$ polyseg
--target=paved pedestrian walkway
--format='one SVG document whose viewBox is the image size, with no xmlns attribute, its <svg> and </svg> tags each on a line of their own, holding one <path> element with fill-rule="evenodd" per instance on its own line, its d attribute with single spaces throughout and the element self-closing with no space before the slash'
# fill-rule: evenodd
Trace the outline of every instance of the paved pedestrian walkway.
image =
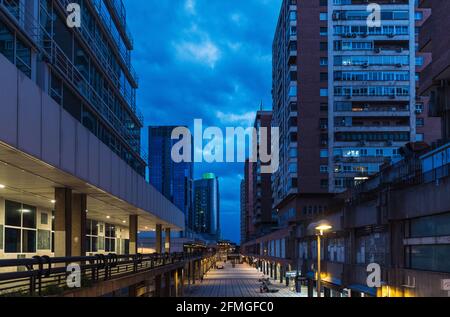
<svg viewBox="0 0 450 317">
<path fill-rule="evenodd" d="M 271 281 L 270 289 L 276 289 L 280 291 L 277 293 L 260 293 L 260 287 L 261 283 L 259 281 L 263 276 L 263 274 L 255 269 L 246 264 L 238 265 L 234 268 L 232 267 L 231 263 L 226 263 L 224 270 L 212 270 L 204 278 L 203 282 L 197 282 L 198 284 L 192 286 L 184 293 L 188 297 L 301 297 L 301 296 L 292 291 L 284 284 Z"/>
</svg>

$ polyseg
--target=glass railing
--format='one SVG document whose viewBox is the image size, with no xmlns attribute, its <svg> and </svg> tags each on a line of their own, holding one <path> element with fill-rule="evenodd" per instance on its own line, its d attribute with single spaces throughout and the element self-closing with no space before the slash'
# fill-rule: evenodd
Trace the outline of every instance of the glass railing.
<svg viewBox="0 0 450 317">
<path fill-rule="evenodd" d="M 129 108 L 136 116 L 142 126 L 144 124 L 143 120 L 143 116 L 137 107 L 134 94 L 126 89 L 125 88 L 125 83 L 120 80 L 119 75 L 112 68 L 108 58 L 104 53 L 109 50 L 104 47 L 100 47 L 102 41 L 96 37 L 94 38 L 87 28 L 82 25 L 81 28 L 76 28 L 76 31 L 78 31 L 86 42 L 86 46 L 93 50 L 94 55 L 98 60 L 103 67 L 103 68 L 107 73 L 109 77 L 113 82 L 115 87 L 119 91 L 125 102 L 129 107 Z M 60 0 L 64 7 L 66 5 L 71 1 L 67 0 Z"/>
</svg>

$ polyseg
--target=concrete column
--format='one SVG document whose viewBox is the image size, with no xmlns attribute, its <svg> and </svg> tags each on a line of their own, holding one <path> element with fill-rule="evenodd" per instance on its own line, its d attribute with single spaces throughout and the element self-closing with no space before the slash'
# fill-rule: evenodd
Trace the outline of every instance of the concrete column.
<svg viewBox="0 0 450 317">
<path fill-rule="evenodd" d="M 161 224 L 157 224 L 156 227 L 156 241 L 155 252 L 159 254 L 162 254 L 162 226 Z"/>
<path fill-rule="evenodd" d="M 86 256 L 86 218 L 87 202 L 87 198 L 85 194 L 73 194 L 72 197 L 72 204 L 71 227 L 70 231 L 71 235 L 71 256 Z"/>
<path fill-rule="evenodd" d="M 184 268 L 180 268 L 178 274 L 180 280 L 178 293 L 178 297 L 182 297 L 184 296 L 184 292 L 185 276 L 185 272 Z"/>
<path fill-rule="evenodd" d="M 136 215 L 130 215 L 129 218 L 129 254 L 133 255 L 138 253 L 138 216 Z"/>
<path fill-rule="evenodd" d="M 165 231 L 165 253 L 171 253 L 171 230 L 170 228 L 166 228 Z"/>
<path fill-rule="evenodd" d="M 162 276 L 160 275 L 156 275 L 154 279 L 155 287 L 155 297 L 161 297 L 162 295 Z"/>
<path fill-rule="evenodd" d="M 314 297 L 314 281 L 310 279 L 309 278 L 307 282 L 308 292 L 308 297 Z"/>
<path fill-rule="evenodd" d="M 191 274 L 192 280 L 192 284 L 195 285 L 196 279 L 196 263 L 197 262 L 194 261 L 190 262 L 191 268 Z"/>
<path fill-rule="evenodd" d="M 171 297 L 171 278 L 172 272 L 167 272 L 163 275 L 165 275 L 164 295 L 164 297 Z"/>
<path fill-rule="evenodd" d="M 280 271 L 279 275 L 280 283 L 283 283 L 284 279 L 284 268 L 281 264 L 280 266 Z"/>
<path fill-rule="evenodd" d="M 278 279 L 278 266 L 275 262 L 273 265 L 273 279 L 276 280 Z"/>
<path fill-rule="evenodd" d="M 189 287 L 191 284 L 192 271 L 191 268 L 191 261 L 188 261 L 187 266 L 187 277 L 186 275 L 187 279 L 187 283 Z"/>
<path fill-rule="evenodd" d="M 72 245 L 71 240 L 72 234 L 71 230 L 72 212 L 72 193 L 71 189 L 65 188 L 56 188 L 55 191 L 55 240 L 54 244 L 55 250 L 55 257 L 64 257 L 71 256 L 72 252 Z"/>
<path fill-rule="evenodd" d="M 180 297 L 179 290 L 180 286 L 179 279 L 179 271 L 178 269 L 174 271 L 174 286 L 175 290 L 174 293 L 174 297 Z"/>
<path fill-rule="evenodd" d="M 351 290 L 350 293 L 350 297 L 362 297 L 361 293 L 357 291 Z"/>
</svg>

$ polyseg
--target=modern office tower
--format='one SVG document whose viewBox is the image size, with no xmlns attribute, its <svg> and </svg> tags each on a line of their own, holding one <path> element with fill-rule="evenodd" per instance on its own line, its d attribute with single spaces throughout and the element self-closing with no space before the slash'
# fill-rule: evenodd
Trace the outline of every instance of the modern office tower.
<svg viewBox="0 0 450 317">
<path fill-rule="evenodd" d="M 81 8 L 81 27 L 68 27 L 66 5 L 70 2 L 52 0 L 30 1 L 2 0 L 0 7 L 0 169 L 0 258 L 31 257 L 35 255 L 68 256 L 101 253 L 137 253 L 137 232 L 166 229 L 185 230 L 183 213 L 145 181 L 146 159 L 141 155 L 140 132 L 143 119 L 136 107 L 135 90 L 137 86 L 137 76 L 131 64 L 132 40 L 126 27 L 126 15 L 121 1 L 77 1 Z"/>
<path fill-rule="evenodd" d="M 449 17 L 450 13 L 450 1 L 445 1 L 430 0 L 428 1 L 419 1 L 419 5 L 421 9 L 432 9 L 431 15 L 420 30 L 419 43 L 419 48 L 421 53 L 432 53 L 432 61 L 421 73 L 419 93 L 427 95 L 430 99 L 430 114 L 435 117 L 441 117 L 442 121 L 442 138 L 444 142 L 450 142 L 450 42 L 450 35 L 449 33 L 450 21 Z"/>
<path fill-rule="evenodd" d="M 255 171 L 256 171 L 255 166 L 256 164 L 247 159 L 244 165 L 245 199 L 245 205 L 244 228 L 246 241 L 253 239 L 256 235 L 255 222 L 255 208 L 256 200 L 255 202 L 256 195 L 254 191 L 256 189 L 256 185 L 254 183 L 256 179 L 254 175 Z"/>
<path fill-rule="evenodd" d="M 260 236 L 266 233 L 271 232 L 276 225 L 276 221 L 274 221 L 272 203 L 272 184 L 271 179 L 272 175 L 268 173 L 262 173 L 262 167 L 271 165 L 262 163 L 260 157 L 258 157 L 257 161 L 251 165 L 253 177 L 252 185 L 253 185 L 253 217 L 252 222 L 256 236 Z M 260 134 L 262 129 L 266 129 L 267 133 L 267 144 L 260 144 L 260 139 L 253 141 L 258 142 L 257 147 L 259 150 L 262 146 L 267 149 L 271 150 L 271 133 L 272 111 L 261 111 L 263 110 L 257 112 L 254 127 Z"/>
<path fill-rule="evenodd" d="M 331 192 L 341 192 L 380 170 L 382 164 L 399 158 L 399 148 L 406 143 L 416 141 L 416 119 L 415 115 L 416 97 L 415 62 L 415 11 L 414 1 L 403 0 L 399 1 L 376 1 L 381 9 L 381 18 L 380 25 L 371 25 L 372 20 L 368 20 L 367 2 L 358 0 L 342 0 L 329 2 L 328 19 L 329 86 L 327 91 L 329 108 L 329 186 Z"/>
<path fill-rule="evenodd" d="M 273 210 L 278 211 L 281 226 L 285 226 L 290 222 L 295 222 L 298 217 L 311 217 L 321 213 L 327 208 L 328 188 L 328 98 L 326 93 L 328 88 L 327 66 L 328 60 L 327 33 L 327 3 L 323 1 L 309 1 L 283 0 L 273 44 L 273 113 L 272 126 L 280 128 L 280 169 L 272 176 Z"/>
<path fill-rule="evenodd" d="M 245 180 L 244 178 L 241 182 L 240 187 L 240 232 L 241 238 L 240 236 L 241 245 L 242 245 L 248 240 L 246 230 L 246 215 L 247 211 L 246 210 L 246 192 L 245 194 L 246 184 Z"/>
<path fill-rule="evenodd" d="M 194 207 L 193 226 L 194 232 L 199 234 L 207 240 L 219 240 L 221 235 L 220 230 L 220 203 L 219 180 L 213 173 L 208 173 L 203 175 L 202 179 L 194 181 Z"/>
<path fill-rule="evenodd" d="M 186 224 L 186 230 L 192 229 L 192 220 L 193 174 L 193 162 L 185 162 L 175 163 L 171 157 L 172 147 L 178 140 L 172 140 L 172 131 L 178 127 L 172 126 L 149 126 L 149 177 L 150 183 L 185 214 Z"/>
</svg>

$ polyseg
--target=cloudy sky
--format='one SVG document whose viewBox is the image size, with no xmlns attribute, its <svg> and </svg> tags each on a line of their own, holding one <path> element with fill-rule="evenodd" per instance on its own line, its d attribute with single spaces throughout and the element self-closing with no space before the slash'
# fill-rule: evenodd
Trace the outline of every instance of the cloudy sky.
<svg viewBox="0 0 450 317">
<path fill-rule="evenodd" d="M 138 91 L 138 104 L 144 114 L 146 125 L 186 125 L 192 127 L 195 119 L 203 119 L 204 126 L 233 127 L 250 127 L 262 100 L 266 108 L 271 108 L 271 45 L 281 0 L 124 0 L 127 11 L 129 28 L 134 36 L 135 44 L 133 55 L 133 62 L 140 79 L 140 87 Z M 221 201 L 221 223 L 223 238 L 238 242 L 240 238 L 240 215 L 239 189 L 240 181 L 243 177 L 243 164 L 203 164 L 195 164 L 195 173 L 198 178 L 205 172 L 213 172 L 220 177 Z M 146 129 L 143 133 L 145 147 L 147 145 Z"/>
</svg>

